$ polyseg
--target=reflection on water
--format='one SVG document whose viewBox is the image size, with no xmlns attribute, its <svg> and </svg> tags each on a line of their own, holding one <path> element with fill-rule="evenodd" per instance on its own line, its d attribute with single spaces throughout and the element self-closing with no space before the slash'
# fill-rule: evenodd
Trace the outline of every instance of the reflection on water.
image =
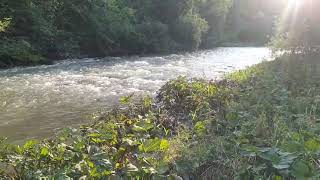
<svg viewBox="0 0 320 180">
<path fill-rule="evenodd" d="M 190 77 L 199 77 L 211 79 L 220 78 L 224 73 L 247 67 L 260 62 L 266 58 L 270 58 L 270 51 L 265 48 L 216 48 L 218 49 L 182 54 L 175 54 L 167 56 L 155 57 L 136 57 L 68 60 L 59 62 L 54 65 L 33 67 L 29 68 L 20 68 L 0 71 L 0 136 L 7 136 L 12 140 L 40 137 L 48 137 L 59 128 L 86 122 L 85 116 L 91 113 L 114 105 L 119 97 L 126 94 L 135 92 L 136 93 L 146 92 L 153 93 L 163 85 L 167 80 L 175 78 L 180 75 L 184 75 Z"/>
</svg>

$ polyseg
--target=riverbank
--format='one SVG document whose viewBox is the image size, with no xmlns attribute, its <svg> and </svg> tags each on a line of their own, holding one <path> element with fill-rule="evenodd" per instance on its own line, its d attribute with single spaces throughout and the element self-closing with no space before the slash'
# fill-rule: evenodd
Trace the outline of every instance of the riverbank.
<svg viewBox="0 0 320 180">
<path fill-rule="evenodd" d="M 183 54 L 192 53 L 200 51 L 204 51 L 222 47 L 226 48 L 239 47 L 245 48 L 258 47 L 262 48 L 265 46 L 260 43 L 243 43 L 239 42 L 235 43 L 221 43 L 220 46 L 209 48 L 211 49 L 185 50 L 173 50 L 162 52 L 145 52 L 141 53 L 135 52 L 125 52 L 127 51 L 119 52 L 113 52 L 107 55 L 98 55 L 100 54 L 92 55 L 70 55 L 68 56 L 59 54 L 58 52 L 44 55 L 42 55 L 36 52 L 29 46 L 27 42 L 17 43 L 11 45 L 5 44 L 0 44 L 0 70 L 10 69 L 17 67 L 31 67 L 45 65 L 52 65 L 56 62 L 63 61 L 67 59 L 97 59 L 110 58 L 110 59 L 114 58 L 118 58 L 134 56 L 144 57 L 161 56 L 168 56 L 172 54 Z"/>
<path fill-rule="evenodd" d="M 108 54 L 96 54 L 86 55 L 84 54 L 80 55 L 76 53 L 74 54 L 64 54 L 57 52 L 49 52 L 45 54 L 42 54 L 36 51 L 28 42 L 24 41 L 12 41 L 8 40 L 8 42 L 4 42 L 0 43 L 0 70 L 13 68 L 18 67 L 28 67 L 44 65 L 51 65 L 58 61 L 62 61 L 68 59 L 74 59 L 97 58 L 111 58 L 116 57 L 120 58 L 123 57 L 138 56 L 142 57 L 159 56 L 166 56 L 172 54 L 180 54 L 193 53 L 199 51 L 203 51 L 222 47 L 226 48 L 239 47 L 245 48 L 258 47 L 262 48 L 265 47 L 265 44 L 260 42 L 253 42 L 249 43 L 243 42 L 226 42 L 218 43 L 216 47 L 193 49 L 195 50 L 175 49 L 162 51 L 152 52 L 154 51 L 147 52 L 143 51 L 139 52 L 128 51 L 124 50 L 112 52 Z"/>
<path fill-rule="evenodd" d="M 320 128 L 319 123 L 320 64 L 317 60 L 318 55 L 301 56 L 285 55 L 271 62 L 264 62 L 249 68 L 228 75 L 225 79 L 216 82 L 198 79 L 189 80 L 183 77 L 170 81 L 161 88 L 156 99 L 146 97 L 142 99 L 140 103 L 133 103 L 131 95 L 120 99 L 122 107 L 94 117 L 96 122 L 78 129 L 71 129 L 61 132 L 57 137 L 42 142 L 30 141 L 23 146 L 17 147 L 2 142 L 0 150 L 0 159 L 5 163 L 15 166 L 14 177 L 47 177 L 100 178 L 111 175 L 128 176 L 136 176 L 148 178 L 154 175 L 164 177 L 170 176 L 193 177 L 200 177 L 204 179 L 220 178 L 238 178 L 242 179 L 265 178 L 277 179 L 296 178 L 300 179 L 319 178 L 319 159 L 320 141 L 319 136 Z"/>
</svg>

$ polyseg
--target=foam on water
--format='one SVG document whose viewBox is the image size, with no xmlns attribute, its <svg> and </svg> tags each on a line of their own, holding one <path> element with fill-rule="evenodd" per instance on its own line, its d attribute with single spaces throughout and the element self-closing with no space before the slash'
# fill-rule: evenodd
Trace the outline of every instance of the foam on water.
<svg viewBox="0 0 320 180">
<path fill-rule="evenodd" d="M 192 77 L 199 77 L 211 79 L 221 78 L 223 74 L 255 64 L 260 62 L 264 59 L 271 57 L 271 52 L 266 48 L 218 48 L 214 50 L 201 51 L 193 53 L 177 54 L 159 57 L 138 57 L 90 59 L 79 59 L 60 61 L 53 65 L 23 68 L 18 68 L 0 71 L 0 136 L 7 136 L 11 139 L 14 140 L 38 137 L 48 137 L 57 129 L 72 125 L 76 125 L 87 122 L 85 116 L 96 111 L 107 108 L 117 103 L 120 96 L 136 92 L 139 93 L 144 92 L 153 93 L 157 90 L 167 81 L 181 75 Z"/>
</svg>

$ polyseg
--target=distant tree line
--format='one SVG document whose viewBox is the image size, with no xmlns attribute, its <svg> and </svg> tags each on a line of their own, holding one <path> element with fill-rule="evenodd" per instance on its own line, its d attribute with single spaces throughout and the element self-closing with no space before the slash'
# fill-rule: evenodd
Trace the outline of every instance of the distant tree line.
<svg viewBox="0 0 320 180">
<path fill-rule="evenodd" d="M 194 50 L 198 48 L 205 37 L 211 36 L 207 34 L 220 21 L 225 17 L 231 4 L 231 0 L 115 0 L 2 0 L 0 3 L 0 30 L 1 35 L 0 52 L 1 66 L 11 66 L 11 64 L 35 63 L 49 58 L 53 59 L 71 57 L 76 57 L 81 55 L 92 56 L 121 55 L 141 53 L 158 53 L 181 50 Z M 209 23 L 205 18 L 204 15 L 211 18 Z"/>
<path fill-rule="evenodd" d="M 48 62 L 48 59 L 59 59 L 72 57 L 122 55 L 154 53 L 162 53 L 197 50 L 199 48 L 213 48 L 224 42 L 256 42 L 262 44 L 268 41 L 273 31 L 273 23 L 279 12 L 280 6 L 273 4 L 280 1 L 272 0 L 268 1 L 250 0 L 128 0 L 0 0 L 0 67 L 9 67 L 19 65 L 31 65 Z"/>
</svg>

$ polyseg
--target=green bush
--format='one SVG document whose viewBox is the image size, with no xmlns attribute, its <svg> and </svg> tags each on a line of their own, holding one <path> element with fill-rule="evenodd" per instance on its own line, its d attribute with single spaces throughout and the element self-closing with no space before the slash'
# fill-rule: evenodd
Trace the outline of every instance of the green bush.
<svg viewBox="0 0 320 180">
<path fill-rule="evenodd" d="M 7 68 L 17 66 L 27 66 L 41 64 L 46 64 L 51 63 L 48 61 L 40 55 L 36 53 L 36 52 L 31 45 L 27 42 L 23 40 L 11 40 L 5 39 L 0 42 L 0 68 Z"/>
</svg>

